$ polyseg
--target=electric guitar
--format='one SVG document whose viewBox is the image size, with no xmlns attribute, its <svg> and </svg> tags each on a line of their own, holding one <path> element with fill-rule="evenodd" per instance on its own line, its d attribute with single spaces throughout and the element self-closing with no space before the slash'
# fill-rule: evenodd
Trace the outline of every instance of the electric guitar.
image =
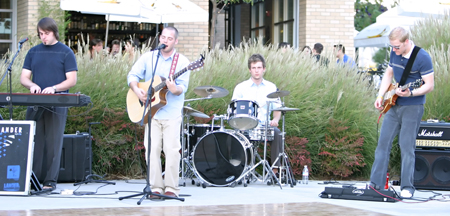
<svg viewBox="0 0 450 216">
<path fill-rule="evenodd" d="M 155 76 L 154 81 L 152 87 L 152 95 L 149 101 L 150 106 L 146 108 L 144 102 L 140 101 L 134 91 L 130 88 L 127 94 L 127 98 L 126 99 L 128 115 L 132 122 L 137 123 L 141 121 L 144 115 L 144 123 L 146 124 L 148 121 L 148 110 L 151 109 L 151 117 L 153 117 L 160 108 L 167 104 L 166 96 L 169 91 L 167 87 L 164 79 L 159 76 Z M 200 68 L 205 64 L 203 62 L 204 58 L 202 54 L 198 60 L 191 63 L 186 67 L 173 75 L 174 80 L 183 74 L 188 70 L 193 71 Z M 150 86 L 151 79 L 150 81 L 138 83 L 138 87 L 147 91 Z M 145 115 L 143 114 L 145 110 Z"/>
<path fill-rule="evenodd" d="M 396 89 L 399 88 L 402 90 L 404 90 L 410 87 L 417 88 L 421 86 L 422 84 L 422 79 L 417 79 L 416 81 L 412 82 L 409 83 L 399 87 L 397 87 L 398 83 L 396 84 L 391 84 L 389 87 L 387 92 L 385 93 L 383 98 L 384 98 L 383 106 L 384 106 L 383 110 L 381 110 L 381 113 L 384 114 L 393 106 L 396 104 L 396 99 L 397 101 L 398 96 L 395 92 Z"/>
</svg>

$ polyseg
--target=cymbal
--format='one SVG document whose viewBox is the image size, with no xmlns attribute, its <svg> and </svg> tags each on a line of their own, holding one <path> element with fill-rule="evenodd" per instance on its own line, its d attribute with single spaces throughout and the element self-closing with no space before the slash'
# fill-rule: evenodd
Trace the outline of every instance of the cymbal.
<svg viewBox="0 0 450 216">
<path fill-rule="evenodd" d="M 199 111 L 187 106 L 184 106 L 183 109 L 183 114 L 192 116 L 196 117 L 205 118 L 210 118 L 209 116 Z"/>
<path fill-rule="evenodd" d="M 224 88 L 216 86 L 199 86 L 194 89 L 194 93 L 202 97 L 217 98 L 219 98 L 227 96 L 229 94 L 228 90 L 227 90 Z"/>
<path fill-rule="evenodd" d="M 275 98 L 287 96 L 291 93 L 288 91 L 277 91 L 272 93 L 271 93 L 267 95 L 267 98 Z"/>
<path fill-rule="evenodd" d="M 294 108 L 284 107 L 280 107 L 276 109 L 271 110 L 274 111 L 295 111 L 300 110 L 298 108 Z"/>
</svg>

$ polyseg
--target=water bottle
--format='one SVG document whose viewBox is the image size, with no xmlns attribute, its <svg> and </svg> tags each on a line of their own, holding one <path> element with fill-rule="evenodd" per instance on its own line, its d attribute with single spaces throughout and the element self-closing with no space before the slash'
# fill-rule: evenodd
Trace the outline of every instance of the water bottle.
<svg viewBox="0 0 450 216">
<path fill-rule="evenodd" d="M 304 165 L 304 168 L 302 174 L 302 184 L 308 184 L 309 172 L 307 165 Z"/>
</svg>

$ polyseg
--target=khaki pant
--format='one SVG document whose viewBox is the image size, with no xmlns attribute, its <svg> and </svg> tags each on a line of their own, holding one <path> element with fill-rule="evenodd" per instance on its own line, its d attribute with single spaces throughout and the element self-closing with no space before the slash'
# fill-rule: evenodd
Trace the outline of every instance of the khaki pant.
<svg viewBox="0 0 450 216">
<path fill-rule="evenodd" d="M 179 152 L 181 148 L 180 138 L 181 116 L 175 119 L 160 120 L 156 119 L 152 119 L 151 128 L 151 137 L 150 168 L 149 179 L 152 191 L 162 193 L 171 191 L 177 195 L 179 194 L 179 169 L 181 156 Z M 162 176 L 161 155 L 161 151 L 163 151 L 165 155 L 165 172 L 164 181 Z M 148 127 L 146 124 L 144 143 L 146 150 L 146 158 L 148 154 Z"/>
</svg>

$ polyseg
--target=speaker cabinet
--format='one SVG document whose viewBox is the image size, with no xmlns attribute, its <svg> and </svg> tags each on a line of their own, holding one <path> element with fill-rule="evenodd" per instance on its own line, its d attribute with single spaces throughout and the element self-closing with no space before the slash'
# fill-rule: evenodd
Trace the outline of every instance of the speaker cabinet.
<svg viewBox="0 0 450 216">
<path fill-rule="evenodd" d="M 418 189 L 445 190 L 450 190 L 450 151 L 438 150 L 424 150 L 416 149 L 415 154 L 415 165 L 414 182 L 414 186 Z"/>
<path fill-rule="evenodd" d="M 60 170 L 58 178 L 58 182 L 78 182 L 84 180 L 85 176 L 91 174 L 91 154 L 92 154 L 90 138 L 88 133 L 78 133 L 76 134 L 66 134 L 64 135 L 60 166 Z"/>
</svg>

